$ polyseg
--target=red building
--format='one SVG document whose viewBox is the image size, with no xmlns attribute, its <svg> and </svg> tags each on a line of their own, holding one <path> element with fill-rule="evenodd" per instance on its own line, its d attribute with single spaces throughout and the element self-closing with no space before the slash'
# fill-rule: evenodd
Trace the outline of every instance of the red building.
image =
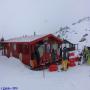
<svg viewBox="0 0 90 90">
<path fill-rule="evenodd" d="M 39 65 L 43 63 L 51 63 L 52 61 L 51 57 L 51 53 L 52 49 L 57 50 L 58 50 L 58 46 L 62 43 L 62 40 L 58 38 L 51 34 L 47 34 L 49 35 L 41 35 L 29 36 L 25 36 L 12 39 L 4 41 L 3 44 L 4 48 L 3 49 L 4 55 L 8 56 L 6 57 L 10 57 L 12 56 L 20 59 L 24 64 L 29 65 L 33 67 L 37 67 Z"/>
</svg>

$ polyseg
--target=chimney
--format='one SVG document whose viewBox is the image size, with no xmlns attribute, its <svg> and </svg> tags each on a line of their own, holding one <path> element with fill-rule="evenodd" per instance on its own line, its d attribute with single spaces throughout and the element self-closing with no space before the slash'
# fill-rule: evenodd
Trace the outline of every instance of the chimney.
<svg viewBox="0 0 90 90">
<path fill-rule="evenodd" d="M 36 32 L 34 32 L 34 36 L 36 36 Z"/>
</svg>

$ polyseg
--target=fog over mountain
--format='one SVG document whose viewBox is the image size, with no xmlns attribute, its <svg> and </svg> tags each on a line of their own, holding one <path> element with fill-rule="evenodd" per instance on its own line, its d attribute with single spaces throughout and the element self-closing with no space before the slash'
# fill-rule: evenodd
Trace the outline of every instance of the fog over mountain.
<svg viewBox="0 0 90 90">
<path fill-rule="evenodd" d="M 61 29 L 54 33 L 57 37 L 59 34 L 60 37 L 68 40 L 75 44 L 78 44 L 84 46 L 82 45 L 90 46 L 90 17 L 85 17 L 81 19 L 80 19 L 77 21 L 71 24 L 70 26 L 61 27 L 59 28 Z"/>
<path fill-rule="evenodd" d="M 24 35 L 31 35 L 35 32 L 34 31 L 38 34 L 52 33 L 59 30 L 59 28 L 67 25 L 68 26 L 73 22 L 74 22 L 81 18 L 85 17 L 90 16 L 90 9 L 89 11 L 90 5 L 90 0 L 0 0 L 0 37 L 5 37 L 5 39 L 10 39 L 8 38 L 16 37 Z"/>
</svg>

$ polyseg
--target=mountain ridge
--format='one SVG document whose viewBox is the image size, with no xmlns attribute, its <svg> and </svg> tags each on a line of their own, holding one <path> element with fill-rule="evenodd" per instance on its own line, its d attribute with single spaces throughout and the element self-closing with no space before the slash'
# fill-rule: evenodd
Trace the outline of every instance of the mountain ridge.
<svg viewBox="0 0 90 90">
<path fill-rule="evenodd" d="M 77 21 L 71 24 L 70 26 L 60 27 L 60 29 L 54 33 L 54 35 L 59 36 L 60 36 L 60 38 L 69 40 L 70 41 L 73 43 L 78 44 L 83 46 L 88 45 L 86 46 L 90 46 L 90 39 L 89 41 L 90 35 L 90 17 L 88 16 L 89 17 L 85 17 L 81 19 L 80 19 Z"/>
</svg>

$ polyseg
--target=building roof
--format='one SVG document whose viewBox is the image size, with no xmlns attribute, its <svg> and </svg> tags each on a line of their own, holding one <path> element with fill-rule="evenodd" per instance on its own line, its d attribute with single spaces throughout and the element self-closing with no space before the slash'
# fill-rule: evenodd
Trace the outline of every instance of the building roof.
<svg viewBox="0 0 90 90">
<path fill-rule="evenodd" d="M 64 43 L 74 44 L 74 45 L 76 44 L 68 40 L 64 39 L 63 42 Z"/>
<path fill-rule="evenodd" d="M 52 37 L 59 41 L 63 41 L 62 40 L 51 34 L 47 34 L 49 35 L 37 35 L 33 36 L 35 35 L 29 36 L 25 36 L 14 38 L 7 40 L 4 41 L 4 43 L 9 43 L 7 42 L 11 43 L 10 42 L 12 43 L 15 42 L 19 43 L 17 42 L 29 42 L 38 41 L 44 38 L 48 37 Z"/>
<path fill-rule="evenodd" d="M 5 42 L 30 42 L 42 37 L 44 36 L 42 35 L 34 35 L 36 36 L 32 35 L 34 36 L 23 36 L 15 38 L 9 39 L 10 40 L 5 40 Z"/>
</svg>

